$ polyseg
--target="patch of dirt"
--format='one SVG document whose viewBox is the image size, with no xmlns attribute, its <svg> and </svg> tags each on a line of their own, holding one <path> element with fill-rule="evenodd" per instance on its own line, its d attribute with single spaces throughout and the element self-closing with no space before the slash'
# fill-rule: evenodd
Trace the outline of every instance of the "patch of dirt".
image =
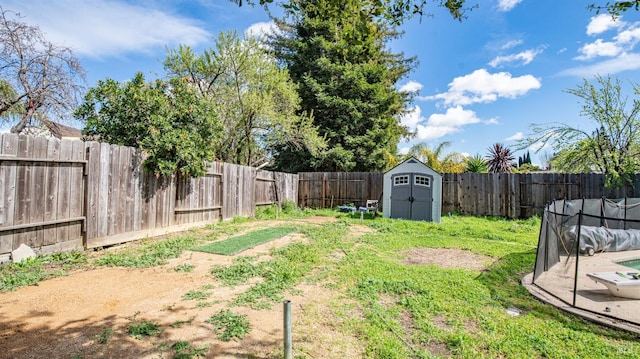
<svg viewBox="0 0 640 359">
<path fill-rule="evenodd" d="M 72 273 L 68 276 L 43 281 L 39 285 L 21 288 L 14 292 L 0 293 L 0 358 L 172 358 L 175 352 L 170 346 L 181 341 L 187 341 L 193 349 L 208 347 L 206 358 L 279 358 L 282 351 L 283 331 L 282 305 L 274 304 L 271 309 L 258 310 L 242 307 L 231 307 L 232 312 L 247 315 L 252 331 L 241 341 L 224 342 L 218 339 L 210 324 L 205 321 L 228 305 L 229 300 L 246 289 L 248 285 L 231 288 L 222 286 L 209 274 L 212 265 L 229 265 L 235 257 L 187 251 L 180 257 L 162 266 L 142 269 L 116 268 L 100 268 Z M 343 336 L 334 328 L 348 316 L 336 316 L 330 302 L 339 294 L 322 284 L 299 285 L 295 296 L 291 296 L 292 308 L 294 354 L 319 358 L 345 358 L 362 357 L 363 350 L 357 339 Z M 267 256 L 271 248 L 306 239 L 302 236 L 295 233 L 245 251 L 238 255 Z M 128 326 L 145 321 L 157 323 L 163 329 L 159 335 L 138 340 L 127 334 Z M 182 298 L 188 291 L 208 291 L 213 294 L 204 301 L 186 300 Z M 313 217 L 303 222 L 320 224 L 336 219 L 327 217 Z M 194 267 L 191 272 L 176 272 L 177 266 L 188 263 Z M 353 225 L 355 237 L 365 233 L 369 228 Z M 98 339 L 111 331 L 106 344 L 100 344 Z M 252 226 L 268 226 L 277 222 L 261 221 Z"/>
<path fill-rule="evenodd" d="M 406 257 L 401 261 L 406 264 L 417 265 L 436 265 L 445 268 L 462 268 L 479 271 L 483 271 L 496 261 L 496 259 L 467 251 L 456 249 L 430 248 L 415 248 L 399 253 Z"/>
</svg>

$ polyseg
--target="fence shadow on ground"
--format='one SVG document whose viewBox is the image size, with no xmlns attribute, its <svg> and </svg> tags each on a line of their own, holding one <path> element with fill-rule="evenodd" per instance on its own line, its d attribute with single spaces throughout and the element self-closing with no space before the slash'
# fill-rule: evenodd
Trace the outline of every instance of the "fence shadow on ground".
<svg viewBox="0 0 640 359">
<path fill-rule="evenodd" d="M 177 353 L 172 347 L 178 340 L 172 338 L 170 325 L 161 325 L 162 331 L 159 335 L 136 339 L 128 335 L 127 330 L 129 322 L 127 318 L 113 315 L 102 318 L 89 318 L 71 321 L 58 325 L 45 324 L 55 315 L 52 311 L 29 312 L 28 318 L 10 319 L 0 315 L 0 359 L 53 358 L 102 358 L 174 357 Z M 281 333 L 275 330 L 270 333 L 261 333 L 260 339 L 250 338 L 237 342 L 223 342 L 217 339 L 213 330 L 205 323 L 191 323 L 210 332 L 210 336 L 196 336 L 192 335 L 180 340 L 190 343 L 193 349 L 206 347 L 206 357 L 252 357 L 281 358 Z M 37 317 L 42 324 L 33 325 L 33 317 Z M 265 356 L 258 356 L 260 353 L 272 353 Z M 112 334 L 105 334 L 112 330 Z"/>
</svg>

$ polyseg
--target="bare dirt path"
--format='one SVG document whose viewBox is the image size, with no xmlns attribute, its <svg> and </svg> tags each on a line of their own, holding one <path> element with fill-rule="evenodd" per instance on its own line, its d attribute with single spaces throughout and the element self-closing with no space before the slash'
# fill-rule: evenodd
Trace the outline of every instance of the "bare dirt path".
<svg viewBox="0 0 640 359">
<path fill-rule="evenodd" d="M 37 286 L 24 287 L 12 292 L 0 294 L 0 358 L 172 358 L 175 352 L 169 345 L 179 341 L 189 342 L 193 348 L 208 347 L 206 358 L 270 358 L 278 356 L 282 348 L 282 305 L 274 305 L 270 310 L 253 310 L 241 307 L 233 308 L 235 313 L 248 315 L 252 330 L 241 342 L 225 342 L 218 340 L 210 325 L 204 322 L 228 304 L 228 300 L 248 287 L 240 286 L 232 289 L 216 285 L 207 301 L 214 304 L 201 308 L 197 302 L 182 299 L 186 292 L 217 284 L 208 272 L 214 264 L 230 264 L 234 257 L 187 251 L 182 256 L 162 266 L 142 269 L 116 268 L 98 268 L 44 281 Z M 301 285 L 299 294 L 292 298 L 294 320 L 305 320 L 303 315 L 296 317 L 295 310 L 322 310 L 332 298 L 332 293 L 325 288 Z M 163 330 L 159 336 L 137 340 L 127 334 L 127 326 L 137 321 L 157 322 Z M 238 255 L 265 255 L 271 248 L 306 239 L 295 233 L 242 252 Z M 106 344 L 98 344 L 98 338 L 107 328 L 114 331 Z M 195 268 L 190 272 L 177 272 L 176 267 L 186 262 Z M 319 217 L 309 219 L 304 222 L 320 223 L 336 219 Z M 268 226 L 270 222 L 257 222 L 261 226 Z M 189 322 L 177 327 L 179 322 Z"/>
<path fill-rule="evenodd" d="M 188 342 L 192 349 L 205 348 L 206 358 L 280 358 L 282 351 L 282 305 L 274 304 L 271 309 L 255 310 L 244 307 L 233 307 L 233 312 L 247 315 L 252 331 L 241 341 L 224 342 L 218 339 L 207 319 L 229 305 L 230 299 L 247 289 L 249 284 L 231 288 L 219 285 L 209 272 L 213 265 L 230 264 L 234 257 L 267 255 L 272 248 L 307 239 L 294 233 L 245 251 L 235 256 L 225 256 L 190 251 L 162 266 L 142 269 L 118 268 L 100 268 L 76 272 L 66 276 L 43 281 L 37 286 L 23 287 L 14 292 L 0 293 L 0 358 L 24 359 L 29 358 L 173 358 L 177 352 L 170 347 L 177 342 Z M 357 358 L 363 356 L 363 345 L 354 337 L 345 336 L 336 329 L 340 320 L 334 313 L 334 304 L 341 294 L 320 285 L 300 284 L 289 298 L 292 303 L 294 349 L 306 358 Z M 427 264 L 484 262 L 487 258 L 467 258 L 460 262 L 460 253 L 449 250 L 413 251 L 405 252 L 407 264 Z M 127 326 L 144 321 L 158 323 L 162 329 L 160 335 L 139 340 L 127 335 Z M 196 300 L 186 300 L 182 297 L 189 291 L 200 290 L 208 285 L 212 294 L 206 301 L 210 306 L 200 306 Z M 360 225 L 350 225 L 350 235 L 356 237 L 372 232 L 370 228 Z M 315 217 L 303 220 L 306 223 L 325 223 L 336 218 Z M 247 229 L 270 226 L 273 222 L 248 222 Z M 106 344 L 100 344 L 99 337 L 107 330 L 113 331 Z M 187 263 L 194 267 L 190 272 L 175 271 L 178 266 Z"/>
</svg>

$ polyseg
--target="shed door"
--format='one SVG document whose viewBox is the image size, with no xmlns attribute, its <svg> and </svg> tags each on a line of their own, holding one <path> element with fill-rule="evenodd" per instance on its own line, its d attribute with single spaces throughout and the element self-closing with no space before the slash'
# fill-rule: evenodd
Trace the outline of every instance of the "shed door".
<svg viewBox="0 0 640 359">
<path fill-rule="evenodd" d="M 390 218 L 398 218 L 418 220 L 432 221 L 432 209 L 433 195 L 432 188 L 433 176 L 425 174 L 407 173 L 402 173 L 391 176 L 392 183 L 390 213 Z"/>
<path fill-rule="evenodd" d="M 433 219 L 432 213 L 433 195 L 432 188 L 433 176 L 424 174 L 413 174 L 412 196 L 413 198 L 411 213 L 411 220 L 417 220 L 432 221 Z"/>
</svg>

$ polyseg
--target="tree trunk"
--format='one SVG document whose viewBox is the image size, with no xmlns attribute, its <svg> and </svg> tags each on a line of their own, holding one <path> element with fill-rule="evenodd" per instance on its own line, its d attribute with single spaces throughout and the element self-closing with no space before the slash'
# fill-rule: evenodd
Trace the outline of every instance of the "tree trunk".
<svg viewBox="0 0 640 359">
<path fill-rule="evenodd" d="M 26 126 L 33 113 L 33 109 L 29 109 L 25 114 L 20 120 L 20 121 L 13 126 L 10 131 L 11 133 L 18 134 L 22 132 Z"/>
</svg>

